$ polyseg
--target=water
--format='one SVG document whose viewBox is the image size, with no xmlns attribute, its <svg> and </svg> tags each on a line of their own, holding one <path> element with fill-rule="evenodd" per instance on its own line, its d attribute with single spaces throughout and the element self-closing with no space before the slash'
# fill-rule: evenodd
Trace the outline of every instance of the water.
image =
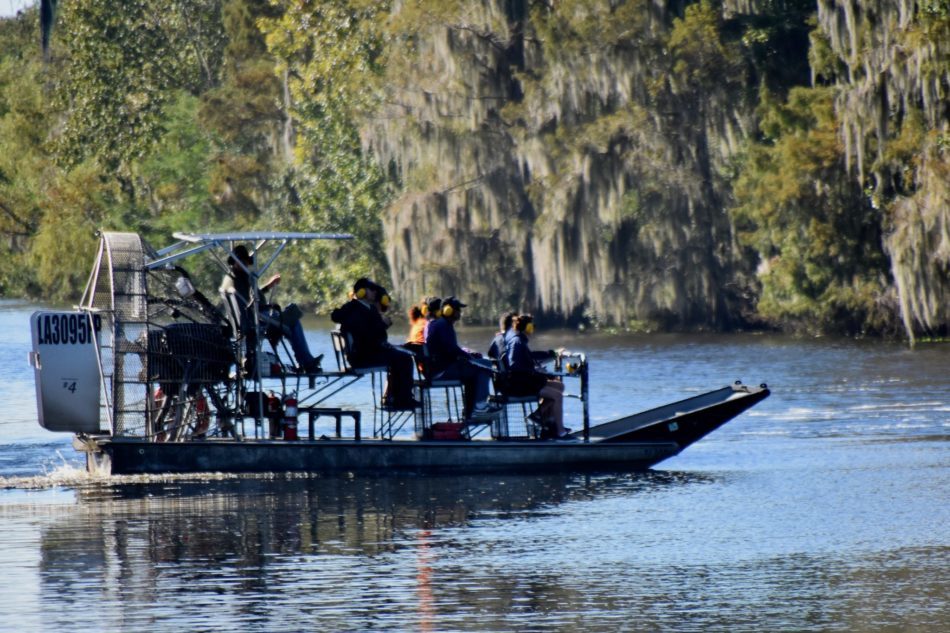
<svg viewBox="0 0 950 633">
<path fill-rule="evenodd" d="M 614 336 L 543 332 L 534 341 L 536 348 L 563 346 L 588 352 L 591 363 L 593 419 L 603 421 L 741 379 L 770 384 L 772 397 L 649 473 L 415 477 L 291 476 L 90 477 L 84 473 L 67 436 L 51 434 L 36 426 L 27 320 L 33 306 L 0 301 L 0 392 L 6 411 L 0 431 L 0 630 L 417 630 L 421 631 L 814 630 L 946 630 L 950 624 L 950 442 L 950 345 L 927 345 L 914 350 L 878 341 L 801 340 L 772 336 Z M 308 323 L 312 348 L 329 353 L 325 323 Z M 475 347 L 488 345 L 490 331 L 467 328 L 461 336 Z"/>
</svg>

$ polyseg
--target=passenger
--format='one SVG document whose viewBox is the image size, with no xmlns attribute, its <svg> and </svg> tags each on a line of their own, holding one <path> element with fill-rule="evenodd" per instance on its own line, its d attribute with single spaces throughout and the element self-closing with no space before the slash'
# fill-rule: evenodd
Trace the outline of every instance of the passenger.
<svg viewBox="0 0 950 633">
<path fill-rule="evenodd" d="M 349 339 L 348 360 L 353 367 L 359 368 L 385 365 L 388 369 L 387 389 L 383 403 L 387 408 L 402 409 L 415 409 L 420 405 L 412 396 L 413 378 L 412 355 L 389 344 L 387 332 L 387 319 L 382 313 L 388 306 L 388 295 L 383 288 L 365 278 L 360 278 L 353 286 L 353 299 L 331 312 L 331 319 L 340 325 L 342 333 Z"/>
<path fill-rule="evenodd" d="M 431 297 L 427 297 L 425 301 L 426 306 L 424 311 L 425 313 L 426 321 L 423 333 L 425 338 L 428 333 L 428 329 L 433 321 L 442 316 L 442 298 L 433 296 Z"/>
<path fill-rule="evenodd" d="M 510 330 L 512 326 L 514 318 L 518 316 L 516 312 L 507 312 L 501 318 L 499 322 L 500 329 L 496 334 L 488 350 L 487 355 L 490 359 L 497 361 L 500 363 L 504 361 L 506 353 L 505 337 Z"/>
<path fill-rule="evenodd" d="M 532 418 L 537 421 L 550 424 L 557 438 L 567 438 L 571 430 L 563 426 L 563 384 L 538 368 L 536 361 L 541 358 L 550 357 L 552 352 L 532 352 L 528 346 L 528 341 L 534 330 L 533 317 L 529 315 L 519 315 L 514 318 L 512 328 L 505 337 L 507 366 L 508 371 L 505 389 L 506 395 L 519 396 L 537 395 L 542 401 Z"/>
<path fill-rule="evenodd" d="M 463 384 L 464 400 L 463 416 L 466 420 L 491 418 L 500 411 L 500 406 L 488 402 L 491 368 L 484 362 L 480 362 L 479 355 L 459 347 L 454 326 L 461 317 L 462 308 L 467 305 L 451 295 L 442 302 L 441 316 L 429 323 L 426 336 L 426 345 L 429 355 L 431 377 L 438 380 L 461 380 Z"/>
<path fill-rule="evenodd" d="M 273 275 L 265 284 L 257 286 L 256 296 L 252 297 L 253 279 L 256 275 L 253 256 L 244 244 L 235 246 L 228 258 L 229 271 L 223 279 L 219 291 L 227 302 L 229 295 L 236 299 L 239 323 L 241 333 L 245 338 L 249 359 L 253 359 L 258 339 L 257 325 L 263 324 L 271 327 L 271 332 L 277 332 L 275 346 L 281 335 L 285 335 L 290 343 L 298 369 L 307 373 L 317 373 L 321 371 L 320 359 L 313 356 L 308 346 L 303 328 L 298 316 L 292 319 L 283 319 L 269 311 L 269 307 L 263 301 L 263 294 L 270 290 L 280 282 L 281 278 L 279 274 Z M 257 318 L 255 323 L 255 306 L 257 306 Z"/>
<path fill-rule="evenodd" d="M 426 317 L 427 309 L 427 303 L 424 299 L 420 304 L 414 305 L 409 309 L 408 314 L 410 325 L 410 330 L 406 340 L 406 346 L 417 346 L 420 350 L 425 341 L 425 328 L 428 322 Z"/>
</svg>

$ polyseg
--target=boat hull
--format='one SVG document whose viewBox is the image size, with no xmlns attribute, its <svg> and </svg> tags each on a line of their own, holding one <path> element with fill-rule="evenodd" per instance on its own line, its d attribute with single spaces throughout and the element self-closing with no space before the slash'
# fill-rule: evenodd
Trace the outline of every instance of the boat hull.
<svg viewBox="0 0 950 633">
<path fill-rule="evenodd" d="M 134 437 L 77 437 L 76 448 L 88 452 L 89 469 L 121 474 L 193 473 L 210 472 L 397 472 L 457 473 L 502 471 L 581 470 L 643 471 L 674 455 L 769 395 L 768 387 L 747 387 L 739 383 L 590 428 L 588 441 L 583 441 L 583 432 L 574 433 L 572 440 L 470 440 L 446 441 L 402 439 L 387 440 L 375 439 L 347 440 L 336 438 L 294 441 L 214 439 L 177 442 L 156 442 Z"/>
<path fill-rule="evenodd" d="M 395 472 L 457 473 L 468 472 L 566 470 L 644 470 L 678 453 L 681 448 L 674 442 L 651 442 L 598 444 L 560 441 L 498 441 L 326 440 L 289 442 L 264 440 L 234 441 L 201 441 L 162 443 L 120 438 L 97 439 L 88 457 L 97 467 L 118 474 L 224 472 Z"/>
</svg>

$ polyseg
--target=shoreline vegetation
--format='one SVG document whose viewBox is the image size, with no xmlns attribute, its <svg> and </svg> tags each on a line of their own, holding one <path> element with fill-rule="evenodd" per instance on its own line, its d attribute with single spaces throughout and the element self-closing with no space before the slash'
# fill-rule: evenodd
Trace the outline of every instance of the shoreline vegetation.
<svg viewBox="0 0 950 633">
<path fill-rule="evenodd" d="M 171 233 L 268 229 L 354 233 L 352 243 L 296 245 L 281 258 L 282 296 L 321 314 L 342 302 L 353 279 L 366 275 L 391 287 L 402 311 L 422 296 L 455 294 L 465 298 L 472 322 L 491 323 L 507 308 L 533 312 L 546 325 L 614 331 L 768 331 L 946 342 L 950 331 L 950 40 L 950 0 L 794 0 L 779 3 L 733 0 L 657 3 L 651 0 L 538 2 L 490 0 L 401 3 L 348 0 L 296 3 L 261 0 L 44 1 L 0 23 L 0 296 L 74 302 L 85 286 L 100 229 L 138 231 L 157 249 L 171 242 Z M 214 295 L 219 272 L 205 265 L 191 274 L 202 289 Z M 46 50 L 40 46 L 40 5 L 56 8 Z"/>
</svg>

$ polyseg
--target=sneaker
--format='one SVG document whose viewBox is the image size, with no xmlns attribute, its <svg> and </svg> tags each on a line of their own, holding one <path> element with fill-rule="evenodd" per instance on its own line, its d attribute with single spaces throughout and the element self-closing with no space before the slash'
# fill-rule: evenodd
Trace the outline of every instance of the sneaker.
<svg viewBox="0 0 950 633">
<path fill-rule="evenodd" d="M 494 417 L 501 412 L 501 406 L 493 403 L 481 403 L 475 406 L 471 414 L 471 419 L 482 419 Z"/>
</svg>

